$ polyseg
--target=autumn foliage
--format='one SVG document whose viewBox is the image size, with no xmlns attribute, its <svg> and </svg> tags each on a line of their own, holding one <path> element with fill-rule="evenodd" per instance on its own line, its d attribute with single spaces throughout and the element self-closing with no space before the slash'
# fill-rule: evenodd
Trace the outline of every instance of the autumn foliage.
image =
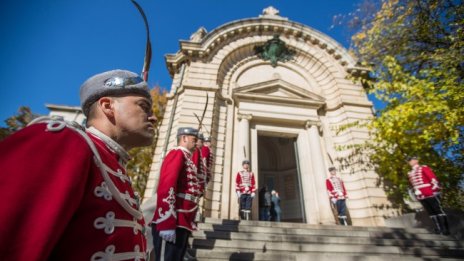
<svg viewBox="0 0 464 261">
<path fill-rule="evenodd" d="M 364 1 L 349 18 L 349 25 L 356 31 L 352 38 L 352 51 L 360 60 L 360 65 L 371 69 L 370 77 L 354 77 L 354 80 L 362 82 L 368 92 L 382 103 L 383 107 L 378 109 L 374 119 L 368 122 L 356 123 L 371 130 L 372 139 L 365 143 L 344 148 L 352 151 L 351 156 L 341 160 L 347 169 L 355 163 L 360 163 L 369 168 L 374 168 L 381 177 L 381 182 L 392 201 L 400 208 L 407 209 L 403 199 L 407 197 L 407 173 L 410 169 L 405 160 L 407 155 L 416 155 L 420 157 L 421 163 L 430 166 L 436 173 L 441 182 L 443 189 L 442 197 L 445 206 L 464 210 L 463 176 L 464 170 L 464 42 L 464 5 L 461 0 L 425 0 L 419 1 L 397 0 L 386 0 L 382 1 Z"/>
</svg>

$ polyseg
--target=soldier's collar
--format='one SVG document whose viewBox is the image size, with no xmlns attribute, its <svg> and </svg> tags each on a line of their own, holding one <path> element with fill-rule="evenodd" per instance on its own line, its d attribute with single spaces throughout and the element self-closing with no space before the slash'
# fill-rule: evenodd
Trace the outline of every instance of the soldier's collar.
<svg viewBox="0 0 464 261">
<path fill-rule="evenodd" d="M 189 155 L 193 153 L 192 152 L 186 148 L 182 146 L 178 146 L 178 148 L 188 153 Z"/>
<path fill-rule="evenodd" d="M 128 162 L 130 160 L 130 156 L 124 148 L 112 139 L 97 129 L 93 127 L 90 127 L 86 129 L 87 131 L 103 141 L 107 146 L 108 148 L 116 153 L 124 163 L 124 164 Z"/>
</svg>

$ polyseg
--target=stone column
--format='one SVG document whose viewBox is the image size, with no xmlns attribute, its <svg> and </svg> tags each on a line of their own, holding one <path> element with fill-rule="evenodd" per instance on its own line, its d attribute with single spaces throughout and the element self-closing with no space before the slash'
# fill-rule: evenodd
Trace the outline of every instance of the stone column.
<svg viewBox="0 0 464 261">
<path fill-rule="evenodd" d="M 249 123 L 252 118 L 252 114 L 238 114 L 238 120 L 240 121 L 239 125 L 238 142 L 238 157 L 240 166 L 241 166 L 241 162 L 245 159 L 251 160 L 250 149 L 250 123 Z"/>
<path fill-rule="evenodd" d="M 324 159 L 321 144 L 319 132 L 320 122 L 311 121 L 307 121 L 305 127 L 308 133 L 311 156 L 312 158 L 310 159 L 313 172 L 315 176 L 314 180 L 316 183 L 316 190 L 319 209 L 318 211 L 319 217 L 319 223 L 326 224 L 334 224 L 334 219 L 328 197 L 326 186 L 326 174 L 328 171 Z"/>
</svg>

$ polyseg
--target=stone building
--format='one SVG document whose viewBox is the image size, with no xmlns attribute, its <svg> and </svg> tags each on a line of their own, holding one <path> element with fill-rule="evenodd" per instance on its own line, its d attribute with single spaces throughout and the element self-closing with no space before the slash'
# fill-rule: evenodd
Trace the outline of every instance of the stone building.
<svg viewBox="0 0 464 261">
<path fill-rule="evenodd" d="M 328 36 L 310 27 L 280 16 L 278 10 L 268 7 L 259 17 L 233 21 L 208 32 L 202 27 L 187 40 L 180 42 L 180 51 L 166 56 L 166 63 L 173 80 L 166 111 L 162 121 L 146 192 L 145 200 L 155 194 L 162 160 L 171 147 L 176 146 L 176 129 L 182 126 L 198 127 L 198 120 L 205 110 L 202 132 L 211 136 L 215 162 L 213 168 L 214 176 L 208 187 L 203 206 L 205 216 L 228 219 L 238 219 L 238 206 L 235 191 L 235 178 L 243 159 L 250 159 L 252 171 L 256 174 L 258 188 L 265 185 L 280 192 L 282 209 L 282 220 L 314 224 L 334 224 L 335 221 L 325 187 L 325 180 L 329 175 L 327 169 L 331 166 L 340 167 L 336 159 L 345 157 L 348 152 L 337 147 L 361 142 L 369 137 L 366 129 L 352 128 L 336 134 L 337 128 L 353 121 L 366 120 L 373 116 L 372 104 L 368 99 L 362 86 L 348 79 L 349 74 L 365 72 L 356 66 L 356 60 L 338 43 Z M 349 193 L 348 207 L 353 225 L 382 226 L 388 211 L 377 206 L 389 206 L 384 190 L 376 186 L 379 177 L 375 172 L 356 169 L 353 165 L 352 171 L 344 170 L 339 171 Z M 257 219 L 257 199 L 255 199 L 253 217 Z"/>
</svg>

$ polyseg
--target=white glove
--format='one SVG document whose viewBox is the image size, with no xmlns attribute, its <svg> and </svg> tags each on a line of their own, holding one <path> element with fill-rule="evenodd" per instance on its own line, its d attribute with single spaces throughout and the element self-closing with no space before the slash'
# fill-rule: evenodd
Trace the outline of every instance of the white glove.
<svg viewBox="0 0 464 261">
<path fill-rule="evenodd" d="M 254 198 L 255 197 L 255 193 L 251 193 L 251 198 Z"/>
<path fill-rule="evenodd" d="M 236 193 L 239 198 L 240 198 L 241 194 L 238 190 Z"/>
<path fill-rule="evenodd" d="M 174 230 L 163 230 L 159 232 L 159 236 L 164 240 L 168 242 L 171 242 L 175 244 L 176 238 L 176 231 Z"/>
<path fill-rule="evenodd" d="M 335 204 L 336 204 L 337 200 L 336 198 L 331 198 L 332 203 Z"/>
</svg>

